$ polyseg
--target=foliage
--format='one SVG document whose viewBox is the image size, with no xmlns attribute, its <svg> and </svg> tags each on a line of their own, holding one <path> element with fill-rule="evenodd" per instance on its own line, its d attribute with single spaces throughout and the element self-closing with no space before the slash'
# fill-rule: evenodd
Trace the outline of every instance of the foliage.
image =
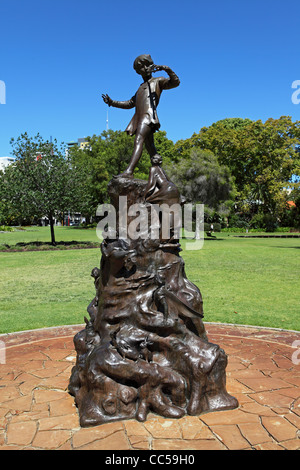
<svg viewBox="0 0 300 470">
<path fill-rule="evenodd" d="M 193 148 L 208 149 L 216 155 L 220 164 L 228 166 L 235 179 L 237 191 L 239 209 L 250 214 L 258 211 L 259 205 L 264 213 L 269 213 L 277 218 L 284 211 L 287 198 L 286 188 L 293 188 L 297 184 L 292 175 L 300 175 L 300 156 L 299 152 L 300 128 L 300 120 L 293 123 L 290 117 L 283 116 L 278 119 L 268 119 L 264 124 L 261 120 L 255 121 L 236 119 L 227 119 L 219 121 L 208 127 L 202 128 L 199 133 L 184 141 L 178 141 L 175 145 L 174 151 L 177 159 L 181 157 L 185 159 Z"/>
<path fill-rule="evenodd" d="M 88 216 L 93 217 L 99 204 L 108 202 L 107 185 L 112 178 L 126 170 L 133 152 L 134 138 L 121 131 L 108 130 L 102 132 L 100 136 L 95 135 L 87 138 L 88 144 L 82 149 L 76 146 L 70 150 L 70 157 L 75 164 L 87 174 L 87 185 L 90 197 L 92 201 Z M 166 163 L 170 160 L 174 144 L 171 140 L 167 139 L 165 131 L 157 131 L 154 136 L 156 148 Z M 142 156 L 135 170 L 134 174 L 135 178 L 146 180 L 148 179 L 149 171 L 151 165 L 149 156 L 144 148 Z"/>
<path fill-rule="evenodd" d="M 188 155 L 180 160 L 177 165 L 167 166 L 166 170 L 172 181 L 176 184 L 180 191 L 187 200 L 196 203 L 201 203 L 205 205 L 206 212 L 217 212 L 224 215 L 229 212 L 229 206 L 235 195 L 233 179 L 227 166 L 219 164 L 217 159 L 212 152 L 199 149 L 192 149 Z"/>
<path fill-rule="evenodd" d="M 256 229 L 262 229 L 268 232 L 273 232 L 278 228 L 278 224 L 277 217 L 274 215 L 267 213 L 259 212 L 253 216 L 250 222 L 250 227 Z"/>
<path fill-rule="evenodd" d="M 300 144 L 300 121 L 292 122 L 290 117 L 283 116 L 278 119 L 269 119 L 265 122 L 238 118 L 227 118 L 203 128 L 188 139 L 174 143 L 168 139 L 165 131 L 155 132 L 154 139 L 158 152 L 163 158 L 163 167 L 189 201 L 205 203 L 205 221 L 227 224 L 226 216 L 231 227 L 255 227 L 265 230 L 275 230 L 278 225 L 300 227 Z M 31 140 L 26 133 L 13 142 L 13 153 L 17 158 L 15 166 L 5 171 L 5 179 L 0 171 L 0 224 L 15 225 L 22 223 L 32 224 L 42 213 L 50 219 L 61 215 L 62 211 L 74 209 L 81 212 L 88 224 L 95 215 L 98 205 L 108 201 L 107 185 L 112 178 L 127 169 L 133 150 L 134 138 L 121 131 L 108 130 L 88 138 L 88 143 L 85 148 L 73 147 L 66 158 L 62 148 L 58 148 L 56 143 L 44 142 L 39 135 Z M 145 149 L 135 172 L 135 177 L 147 181 L 151 162 Z M 298 201 L 295 207 L 287 207 L 287 200 Z M 39 154 L 44 156 L 39 161 L 35 158 Z M 290 195 L 287 189 L 292 190 Z"/>
<path fill-rule="evenodd" d="M 204 226 L 204 231 L 207 232 L 221 232 L 221 225 L 220 223 L 216 223 L 210 224 L 212 223 L 206 223 L 205 221 Z"/>
<path fill-rule="evenodd" d="M 98 205 L 102 203 L 108 202 L 107 186 L 112 177 L 119 174 L 125 170 L 130 160 L 133 149 L 133 139 L 124 132 L 108 130 L 103 132 L 98 136 L 94 135 L 87 139 L 88 143 L 83 149 L 75 147 L 70 150 L 70 157 L 76 166 L 87 174 L 87 188 L 92 202 L 90 206 L 88 216 L 95 216 Z M 144 179 L 148 171 L 148 167 L 145 155 L 143 155 L 136 171 L 135 176 Z"/>
<path fill-rule="evenodd" d="M 154 134 L 154 140 L 156 148 L 158 152 L 161 156 L 163 159 L 163 166 L 165 166 L 170 165 L 173 160 L 174 156 L 174 142 L 171 140 L 167 138 L 167 136 L 166 131 L 159 131 Z"/>
<path fill-rule="evenodd" d="M 2 202 L 14 215 L 18 214 L 22 220 L 26 217 L 39 218 L 45 216 L 49 219 L 51 232 L 51 241 L 55 245 L 54 224 L 54 219 L 62 216 L 64 211 L 72 210 L 79 211 L 89 204 L 89 200 L 86 196 L 85 183 L 83 176 L 63 153 L 63 149 L 58 147 L 56 140 L 52 143 L 43 140 L 39 134 L 32 138 L 26 133 L 11 141 L 15 163 L 7 167 L 1 178 L 0 189 Z"/>
<path fill-rule="evenodd" d="M 14 230 L 14 228 L 10 226 L 2 225 L 0 225 L 0 232 L 13 232 Z"/>
<path fill-rule="evenodd" d="M 244 228 L 249 228 L 249 224 L 248 220 L 245 219 L 242 214 L 232 212 L 229 217 L 228 220 L 228 225 L 229 227 Z"/>
</svg>

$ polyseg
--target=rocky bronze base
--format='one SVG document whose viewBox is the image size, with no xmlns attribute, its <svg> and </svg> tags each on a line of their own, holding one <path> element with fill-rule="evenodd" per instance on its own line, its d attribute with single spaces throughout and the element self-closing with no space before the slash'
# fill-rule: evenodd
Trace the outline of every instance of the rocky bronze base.
<svg viewBox="0 0 300 470">
<path fill-rule="evenodd" d="M 102 256 L 100 268 L 96 268 L 91 272 L 95 280 L 96 296 L 88 307 L 89 319 L 85 318 L 86 328 L 73 337 L 78 359 L 70 377 L 69 389 L 78 407 L 81 427 L 86 427 L 123 419 L 134 419 L 145 421 L 150 411 L 167 418 L 180 418 L 186 414 L 197 415 L 206 412 L 232 409 L 238 406 L 237 400 L 226 392 L 226 376 L 227 356 L 220 347 L 208 341 L 203 322 L 202 298 L 199 289 L 187 279 L 179 243 L 174 237 L 153 240 L 149 238 L 125 239 L 116 237 L 105 239 L 101 245 Z M 118 214 L 119 208 L 119 196 L 128 196 L 128 204 L 141 203 L 150 211 L 151 205 L 170 199 L 181 201 L 176 187 L 166 178 L 159 187 L 148 193 L 149 182 L 119 177 L 113 179 L 109 186 L 111 200 Z M 117 233 L 121 232 L 118 225 Z"/>
</svg>

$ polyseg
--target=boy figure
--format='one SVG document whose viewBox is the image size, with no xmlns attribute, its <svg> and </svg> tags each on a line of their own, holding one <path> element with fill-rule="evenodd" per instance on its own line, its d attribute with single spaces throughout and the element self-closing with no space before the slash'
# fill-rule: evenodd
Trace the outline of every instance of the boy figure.
<svg viewBox="0 0 300 470">
<path fill-rule="evenodd" d="M 106 94 L 102 96 L 104 102 L 110 106 L 126 109 L 136 108 L 134 116 L 127 127 L 126 132 L 131 136 L 135 134 L 134 150 L 128 167 L 122 176 L 132 178 L 134 170 L 141 156 L 144 142 L 150 157 L 154 157 L 157 153 L 154 142 L 154 132 L 160 128 L 160 124 L 157 114 L 157 108 L 162 91 L 166 89 L 171 89 L 179 86 L 180 81 L 176 74 L 167 66 L 155 66 L 150 55 L 145 54 L 139 56 L 135 59 L 133 67 L 138 74 L 141 75 L 144 81 L 140 86 L 136 94 L 129 101 L 114 101 Z M 169 75 L 169 78 L 161 77 L 156 78 L 152 77 L 152 72 L 157 72 L 163 70 Z"/>
</svg>

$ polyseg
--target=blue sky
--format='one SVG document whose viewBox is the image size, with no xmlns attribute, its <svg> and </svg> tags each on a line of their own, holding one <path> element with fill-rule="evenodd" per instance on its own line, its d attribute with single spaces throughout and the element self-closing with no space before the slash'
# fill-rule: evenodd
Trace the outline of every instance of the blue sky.
<svg viewBox="0 0 300 470">
<path fill-rule="evenodd" d="M 300 121 L 300 106 L 291 102 L 293 80 L 300 80 L 299 54 L 300 34 L 300 0 L 205 0 L 154 0 L 145 2 L 134 0 L 123 1 L 119 0 L 0 0 L 0 79 L 6 83 L 6 105 L 0 105 L 0 157 L 11 153 L 10 139 L 26 131 L 32 136 L 39 132 L 46 140 L 52 136 L 61 143 L 94 134 L 100 134 L 106 127 L 107 107 L 101 100 L 101 93 L 107 93 L 114 99 L 128 99 L 136 92 L 141 80 L 132 67 L 135 57 L 143 53 L 150 53 L 156 64 L 169 65 L 181 79 L 181 87 L 163 92 L 158 112 L 162 128 L 173 141 L 188 138 L 203 127 L 226 117 L 238 117 L 263 120 L 288 115 Z M 109 108 L 109 128 L 125 130 L 134 111 Z"/>
</svg>

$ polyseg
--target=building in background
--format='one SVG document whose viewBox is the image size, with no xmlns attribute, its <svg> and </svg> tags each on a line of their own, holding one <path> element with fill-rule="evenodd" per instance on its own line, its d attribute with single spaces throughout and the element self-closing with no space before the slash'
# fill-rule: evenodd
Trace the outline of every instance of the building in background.
<svg viewBox="0 0 300 470">
<path fill-rule="evenodd" d="M 76 146 L 83 150 L 89 143 L 87 139 L 87 138 L 83 137 L 85 138 L 78 138 L 77 141 L 72 141 L 68 143 L 67 142 L 66 155 L 68 155 L 70 149 Z"/>
</svg>

